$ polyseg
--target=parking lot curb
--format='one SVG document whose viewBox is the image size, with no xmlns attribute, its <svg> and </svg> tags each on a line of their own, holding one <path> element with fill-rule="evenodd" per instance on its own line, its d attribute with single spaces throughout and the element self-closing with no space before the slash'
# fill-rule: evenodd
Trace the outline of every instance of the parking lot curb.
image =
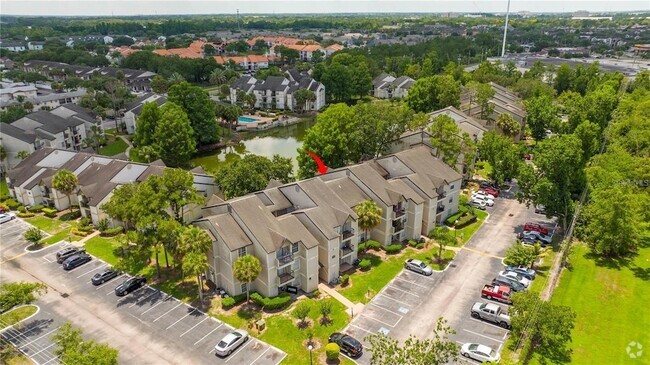
<svg viewBox="0 0 650 365">
<path fill-rule="evenodd" d="M 34 304 L 24 304 L 13 308 L 2 314 L 5 314 L 23 307 L 30 306 L 34 306 L 37 308 L 36 312 L 25 318 L 17 322 L 12 325 L 6 327 L 1 330 L 0 329 L 0 334 L 1 334 L 19 324 L 22 322 L 26 321 L 31 318 L 35 316 L 39 313 L 41 308 L 38 305 Z"/>
</svg>

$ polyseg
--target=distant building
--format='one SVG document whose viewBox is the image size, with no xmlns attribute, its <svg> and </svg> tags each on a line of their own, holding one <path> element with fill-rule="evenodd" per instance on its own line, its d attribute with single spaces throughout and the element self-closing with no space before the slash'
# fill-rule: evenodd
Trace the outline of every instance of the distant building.
<svg viewBox="0 0 650 365">
<path fill-rule="evenodd" d="M 416 80 L 406 76 L 403 76 L 396 78 L 390 75 L 384 73 L 376 77 L 372 82 L 373 87 L 372 94 L 377 98 L 383 99 L 402 98 L 408 96 L 408 90 L 412 87 Z"/>
<path fill-rule="evenodd" d="M 249 55 L 245 56 L 214 56 L 215 61 L 220 65 L 227 65 L 231 61 L 235 63 L 240 69 L 251 71 L 256 71 L 260 69 L 264 69 L 269 67 L 270 60 L 268 56 L 260 55 Z"/>
<path fill-rule="evenodd" d="M 21 52 L 27 50 L 27 48 L 24 42 L 10 41 L 0 40 L 0 49 L 5 49 L 14 52 Z"/>
<path fill-rule="evenodd" d="M 145 93 L 136 100 L 125 107 L 124 117 L 122 119 L 126 126 L 128 134 L 134 134 L 137 127 L 137 119 L 141 113 L 145 103 L 152 102 L 156 102 L 158 106 L 162 106 L 167 100 L 166 96 L 158 94 L 152 93 Z"/>
<path fill-rule="evenodd" d="M 237 104 L 238 91 L 242 91 L 246 93 L 252 93 L 256 98 L 255 108 L 264 109 L 296 110 L 297 106 L 293 95 L 297 90 L 304 89 L 311 90 L 315 95 L 317 99 L 313 102 L 309 102 L 301 109 L 306 110 L 320 110 L 325 104 L 325 89 L 324 85 L 308 76 L 307 76 L 294 71 L 285 73 L 287 77 L 275 76 L 270 76 L 265 80 L 257 80 L 253 76 L 245 75 L 241 77 L 232 84 L 230 91 L 230 99 L 232 104 Z"/>
</svg>

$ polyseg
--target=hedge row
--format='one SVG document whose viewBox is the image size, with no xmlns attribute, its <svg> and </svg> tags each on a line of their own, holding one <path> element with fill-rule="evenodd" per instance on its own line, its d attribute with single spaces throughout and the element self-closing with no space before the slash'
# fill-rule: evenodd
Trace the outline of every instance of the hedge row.
<svg viewBox="0 0 650 365">
<path fill-rule="evenodd" d="M 122 226 L 118 226 L 116 227 L 107 229 L 100 233 L 102 234 L 99 234 L 103 237 L 111 237 L 116 235 L 122 232 L 123 231 L 123 227 Z"/>
<path fill-rule="evenodd" d="M 455 228 L 458 229 L 462 228 L 473 223 L 477 221 L 477 217 L 474 215 L 469 214 L 460 218 L 455 224 Z"/>
<path fill-rule="evenodd" d="M 56 209 L 46 207 L 42 209 L 42 211 L 46 217 L 53 218 L 55 218 L 58 212 Z"/>
<path fill-rule="evenodd" d="M 259 293 L 254 293 L 250 296 L 253 301 L 267 310 L 274 310 L 282 308 L 289 304 L 291 300 L 291 296 L 287 293 L 282 293 L 275 297 L 270 298 L 261 296 Z"/>
<path fill-rule="evenodd" d="M 227 297 L 222 299 L 221 303 L 223 308 L 227 309 L 232 307 L 245 301 L 247 296 L 245 292 L 243 294 L 232 296 Z"/>
<path fill-rule="evenodd" d="M 400 252 L 402 249 L 403 248 L 401 244 L 392 244 L 387 246 L 386 245 L 385 252 L 388 254 L 394 254 Z"/>
</svg>

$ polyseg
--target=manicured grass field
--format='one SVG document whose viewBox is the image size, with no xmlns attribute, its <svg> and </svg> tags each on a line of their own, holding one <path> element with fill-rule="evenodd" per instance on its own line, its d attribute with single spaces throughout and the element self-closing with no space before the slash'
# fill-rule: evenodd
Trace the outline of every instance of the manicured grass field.
<svg viewBox="0 0 650 365">
<path fill-rule="evenodd" d="M 33 305 L 28 305 L 26 306 L 20 307 L 10 310 L 7 312 L 0 315 L 0 329 L 13 325 L 37 312 L 37 307 Z"/>
<path fill-rule="evenodd" d="M 5 179 L 0 179 L 0 196 L 10 195 L 9 194 L 9 192 L 7 184 Z"/>
<path fill-rule="evenodd" d="M 110 143 L 104 147 L 100 148 L 97 152 L 98 154 L 106 156 L 112 156 L 125 152 L 128 147 L 128 144 L 121 139 L 114 140 L 116 141 Z"/>
<path fill-rule="evenodd" d="M 25 221 L 42 230 L 50 234 L 54 234 L 60 232 L 64 227 L 65 229 L 64 225 L 70 225 L 67 223 L 61 221 L 57 219 L 53 219 L 38 215 L 31 218 L 26 218 Z"/>
<path fill-rule="evenodd" d="M 571 362 L 577 364 L 597 363 L 602 364 L 648 364 L 650 360 L 648 349 L 650 345 L 650 289 L 650 247 L 642 248 L 637 256 L 628 261 L 600 260 L 593 257 L 585 245 L 574 245 L 570 259 L 571 269 L 563 272 L 559 285 L 552 298 L 553 303 L 572 307 L 577 314 L 576 325 L 572 335 L 573 339 L 572 347 L 573 351 Z M 644 350 L 643 357 L 631 360 L 625 349 L 631 341 L 643 344 Z"/>
<path fill-rule="evenodd" d="M 471 237 L 480 227 L 485 219 L 488 217 L 488 213 L 484 211 L 477 209 L 473 209 L 477 217 L 477 222 L 471 224 L 463 228 L 456 230 L 456 235 L 460 240 L 462 244 L 466 243 Z"/>
</svg>

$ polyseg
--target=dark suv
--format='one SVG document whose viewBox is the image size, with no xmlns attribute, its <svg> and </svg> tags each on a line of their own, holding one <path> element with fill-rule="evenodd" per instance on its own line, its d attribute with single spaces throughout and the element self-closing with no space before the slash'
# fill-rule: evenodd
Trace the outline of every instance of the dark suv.
<svg viewBox="0 0 650 365">
<path fill-rule="evenodd" d="M 56 259 L 57 263 L 61 264 L 68 258 L 76 254 L 85 253 L 85 250 L 82 249 L 77 247 L 68 247 L 57 252 L 56 255 Z"/>
<path fill-rule="evenodd" d="M 361 343 L 357 340 L 350 336 L 340 333 L 336 332 L 331 334 L 329 338 L 329 342 L 335 343 L 339 346 L 341 351 L 353 358 L 360 357 L 363 351 L 363 347 Z"/>
<path fill-rule="evenodd" d="M 63 269 L 67 271 L 72 270 L 92 260 L 91 256 L 87 254 L 82 252 L 69 257 L 63 262 Z"/>
</svg>

